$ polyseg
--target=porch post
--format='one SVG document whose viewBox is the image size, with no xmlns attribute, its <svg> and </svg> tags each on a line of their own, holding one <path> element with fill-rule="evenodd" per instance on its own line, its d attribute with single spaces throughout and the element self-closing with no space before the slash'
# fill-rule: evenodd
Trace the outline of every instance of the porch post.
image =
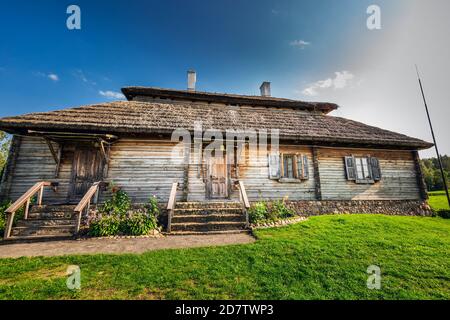
<svg viewBox="0 0 450 320">
<path fill-rule="evenodd" d="M 319 151 L 317 147 L 314 146 L 312 147 L 313 161 L 314 178 L 315 184 L 315 194 L 316 200 L 322 200 L 321 185 L 319 167 L 319 161 L 318 159 L 319 155 Z"/>
</svg>

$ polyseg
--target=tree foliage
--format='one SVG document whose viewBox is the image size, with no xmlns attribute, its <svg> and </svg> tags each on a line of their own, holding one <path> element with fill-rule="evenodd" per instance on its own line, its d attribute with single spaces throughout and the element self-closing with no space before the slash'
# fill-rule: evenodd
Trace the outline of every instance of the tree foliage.
<svg viewBox="0 0 450 320">
<path fill-rule="evenodd" d="M 4 167 L 5 166 L 9 150 L 10 142 L 10 136 L 6 133 L 2 131 L 0 131 L 0 172 L 2 172 Z"/>
<path fill-rule="evenodd" d="M 444 188 L 443 182 L 437 158 L 430 158 L 421 160 L 421 165 L 426 185 L 428 190 L 430 191 L 443 190 Z M 450 157 L 446 155 L 442 156 L 441 155 L 441 159 L 444 170 L 444 173 L 447 179 L 447 186 L 450 186 Z"/>
</svg>

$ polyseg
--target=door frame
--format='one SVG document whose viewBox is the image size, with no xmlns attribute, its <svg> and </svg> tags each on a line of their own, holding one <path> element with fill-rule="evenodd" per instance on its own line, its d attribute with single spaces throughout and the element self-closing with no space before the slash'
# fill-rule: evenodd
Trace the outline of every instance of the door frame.
<svg viewBox="0 0 450 320">
<path fill-rule="evenodd" d="M 77 176 L 78 168 L 78 163 L 76 163 L 77 159 L 77 153 L 84 149 L 94 151 L 99 154 L 99 163 L 97 167 L 97 175 L 98 179 L 92 179 L 95 180 L 103 180 L 105 167 L 105 160 L 102 154 L 100 149 L 93 143 L 78 143 L 74 145 L 73 155 L 72 157 L 71 172 L 70 179 L 68 188 L 67 201 L 69 203 L 76 202 L 78 201 L 75 195 L 75 188 Z M 97 181 L 92 181 L 93 183 Z"/>
<path fill-rule="evenodd" d="M 227 162 L 227 154 L 226 150 L 223 150 L 224 167 L 225 189 L 225 195 L 223 196 L 213 196 L 212 193 L 212 181 L 210 178 L 209 173 L 210 169 L 210 165 L 209 161 L 205 159 L 205 170 L 206 178 L 205 189 L 205 193 L 206 199 L 229 199 L 231 195 L 230 189 L 231 173 L 230 169 L 231 169 L 230 165 Z M 213 160 L 214 157 L 209 158 Z"/>
</svg>

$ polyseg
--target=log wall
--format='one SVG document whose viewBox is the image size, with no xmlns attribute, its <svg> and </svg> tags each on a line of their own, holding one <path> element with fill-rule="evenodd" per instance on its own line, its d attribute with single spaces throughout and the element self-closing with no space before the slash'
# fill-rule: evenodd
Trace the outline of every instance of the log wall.
<svg viewBox="0 0 450 320">
<path fill-rule="evenodd" d="M 24 193 L 37 182 L 42 181 L 50 181 L 59 182 L 57 192 L 45 187 L 44 198 L 44 203 L 62 203 L 66 201 L 68 192 L 72 162 L 72 157 L 70 151 L 62 155 L 59 174 L 55 179 L 56 163 L 44 139 L 36 137 L 22 137 L 17 156 L 11 173 L 12 176 L 9 190 L 6 191 L 5 198 L 15 201 Z M 58 145 L 54 144 L 55 150 L 58 150 Z"/>
<path fill-rule="evenodd" d="M 172 158 L 172 151 L 175 144 L 167 140 L 133 139 L 121 139 L 110 147 L 111 148 L 106 181 L 113 182 L 129 194 L 134 202 L 141 203 L 147 202 L 150 196 L 156 196 L 159 200 L 164 201 L 168 200 L 171 188 L 173 182 L 179 182 L 179 191 L 177 194 L 177 201 L 182 200 L 183 194 L 185 169 L 181 154 Z M 108 196 L 108 192 L 103 192 L 100 201 L 104 200 Z"/>
<path fill-rule="evenodd" d="M 291 154 L 297 153 L 307 155 L 309 166 L 309 179 L 290 183 L 269 179 L 269 167 L 267 154 L 261 154 L 257 152 L 247 152 L 245 156 L 245 163 L 239 167 L 239 178 L 243 181 L 250 201 L 256 201 L 260 199 L 279 199 L 287 196 L 291 200 L 315 200 L 315 187 L 313 167 L 312 151 L 311 147 L 280 145 L 278 150 L 282 153 Z"/>
<path fill-rule="evenodd" d="M 322 199 L 325 200 L 398 200 L 407 199 L 414 200 L 421 199 L 419 189 L 417 182 L 417 175 L 412 151 L 382 150 L 344 149 L 318 148 L 319 173 L 320 175 Z M 381 181 L 371 184 L 357 184 L 353 181 L 347 181 L 345 173 L 345 166 L 343 158 L 350 155 L 361 156 L 373 156 L 379 159 L 382 177 Z"/>
<path fill-rule="evenodd" d="M 244 182 L 250 201 L 278 199 L 288 196 L 291 201 L 304 200 L 317 200 L 319 191 L 322 200 L 416 200 L 421 199 L 413 153 L 412 151 L 346 149 L 315 147 L 317 163 L 313 163 L 313 148 L 304 146 L 280 145 L 280 153 L 299 153 L 307 155 L 309 160 L 309 179 L 292 183 L 284 183 L 270 179 L 267 154 L 250 153 L 248 149 L 239 168 L 239 176 L 234 178 Z M 146 202 L 150 196 L 155 195 L 163 202 L 167 201 L 172 183 L 177 181 L 180 185 L 176 200 L 205 201 L 205 185 L 201 171 L 196 165 L 186 165 L 182 160 L 182 154 L 177 153 L 174 162 L 172 157 L 175 144 L 167 140 L 128 138 L 122 138 L 112 145 L 105 180 L 120 186 L 138 203 Z M 59 175 L 55 178 L 56 165 L 47 145 L 42 138 L 30 137 L 22 137 L 15 160 L 11 165 L 9 190 L 4 190 L 5 197 L 15 201 L 30 187 L 38 181 L 47 180 L 59 182 L 57 193 L 47 188 L 44 196 L 44 203 L 62 203 L 66 201 L 69 188 L 74 146 L 65 145 L 61 160 Z M 379 158 L 382 175 L 381 181 L 374 184 L 357 184 L 353 181 L 346 181 L 343 156 L 352 155 L 369 155 Z M 232 189 L 231 199 L 239 200 L 239 194 L 236 189 Z M 103 192 L 99 201 L 103 201 L 108 196 L 108 192 Z M 320 181 L 320 188 L 316 188 L 316 181 Z"/>
</svg>

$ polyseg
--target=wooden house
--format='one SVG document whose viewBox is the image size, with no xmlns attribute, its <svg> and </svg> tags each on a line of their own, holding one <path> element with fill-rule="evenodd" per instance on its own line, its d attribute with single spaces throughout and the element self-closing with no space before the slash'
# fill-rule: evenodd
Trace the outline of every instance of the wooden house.
<svg viewBox="0 0 450 320">
<path fill-rule="evenodd" d="M 128 87 L 121 89 L 128 100 L 8 117 L 0 119 L 0 129 L 13 134 L 9 157 L 1 182 L 1 197 L 27 204 L 27 195 L 37 193 L 47 205 L 63 205 L 78 204 L 78 210 L 85 208 L 95 195 L 101 203 L 108 195 L 108 191 L 97 187 L 96 182 L 113 182 L 127 192 L 135 203 L 145 203 L 151 195 L 157 196 L 161 203 L 168 204 L 169 214 L 179 206 L 184 209 L 196 203 L 208 209 L 208 203 L 244 203 L 244 207 L 260 199 L 271 200 L 285 198 L 305 211 L 322 212 L 376 212 L 395 213 L 399 211 L 418 212 L 423 209 L 426 193 L 419 164 L 418 150 L 431 147 L 431 143 L 329 114 L 339 106 L 332 103 L 317 103 L 270 97 L 270 83 L 265 82 L 261 87 L 261 96 L 253 96 L 199 92 L 191 84 L 189 90 L 175 90 L 150 87 Z M 203 153 L 216 136 L 205 137 L 207 130 L 245 132 L 257 132 L 258 149 L 251 148 L 251 137 L 233 138 L 233 142 L 225 136 L 218 156 L 204 158 Z M 190 133 L 192 139 L 188 147 L 179 153 L 180 141 L 172 139 L 175 130 L 184 130 Z M 200 133 L 194 133 L 197 122 L 201 124 Z M 260 147 L 267 140 L 267 148 Z"/>
</svg>

